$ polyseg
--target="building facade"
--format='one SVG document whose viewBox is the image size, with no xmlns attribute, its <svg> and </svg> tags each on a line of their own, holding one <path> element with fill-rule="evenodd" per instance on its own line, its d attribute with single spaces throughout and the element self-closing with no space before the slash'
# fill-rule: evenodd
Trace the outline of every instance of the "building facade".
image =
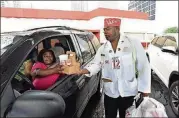
<svg viewBox="0 0 179 118">
<path fill-rule="evenodd" d="M 149 17 L 149 20 L 155 20 L 156 14 L 156 0 L 148 1 L 133 1 L 131 0 L 128 5 L 128 10 L 132 11 L 136 11 L 141 12 L 148 13 Z"/>
<path fill-rule="evenodd" d="M 21 6 L 20 1 L 1 1 L 1 7 L 7 7 L 20 8 Z"/>
<path fill-rule="evenodd" d="M 148 15 L 145 13 L 120 10 L 111 9 L 103 8 L 99 8 L 89 12 L 73 11 L 53 10 L 36 9 L 10 8 L 2 8 L 1 17 L 1 31 L 3 32 L 16 31 L 20 31 L 29 29 L 34 28 L 48 26 L 68 26 L 74 28 L 87 30 L 91 31 L 97 36 L 101 43 L 104 43 L 106 40 L 104 36 L 103 30 L 104 24 L 104 19 L 108 17 L 114 17 L 119 18 L 122 20 L 121 27 L 121 32 L 149 32 L 151 26 L 148 22 Z"/>
<path fill-rule="evenodd" d="M 82 12 L 88 11 L 88 1 L 71 1 L 71 10 L 74 11 L 84 11 Z"/>
<path fill-rule="evenodd" d="M 1 7 L 5 7 L 5 1 L 1 1 Z"/>
<path fill-rule="evenodd" d="M 13 1 L 13 4 L 14 8 L 20 8 L 21 6 L 20 1 Z"/>
<path fill-rule="evenodd" d="M 98 1 L 97 6 L 97 8 L 103 8 L 116 9 L 121 9 L 119 7 L 119 3 L 121 2 L 117 1 L 104 1 L 106 2 L 102 1 Z"/>
</svg>

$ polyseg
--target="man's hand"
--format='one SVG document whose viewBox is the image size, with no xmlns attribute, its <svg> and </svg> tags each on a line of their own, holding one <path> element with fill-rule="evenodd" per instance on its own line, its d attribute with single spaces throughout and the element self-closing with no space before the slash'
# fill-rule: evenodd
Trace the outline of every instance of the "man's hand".
<svg viewBox="0 0 179 118">
<path fill-rule="evenodd" d="M 143 97 L 148 97 L 149 95 L 149 93 L 138 92 L 141 93 Z"/>
<path fill-rule="evenodd" d="M 74 71 L 76 72 L 72 74 L 80 75 L 85 74 L 89 74 L 89 71 L 86 69 L 81 69 L 77 71 Z"/>
<path fill-rule="evenodd" d="M 142 94 L 144 97 L 148 97 L 149 95 L 149 93 L 143 93 Z"/>
</svg>

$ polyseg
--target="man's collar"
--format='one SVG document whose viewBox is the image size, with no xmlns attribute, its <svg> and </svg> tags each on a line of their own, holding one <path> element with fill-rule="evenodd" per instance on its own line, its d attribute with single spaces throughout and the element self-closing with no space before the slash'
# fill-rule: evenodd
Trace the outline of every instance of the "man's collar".
<svg viewBox="0 0 179 118">
<path fill-rule="evenodd" d="M 118 46 L 124 43 L 126 38 L 125 35 L 120 35 L 120 38 L 118 42 Z M 108 48 L 109 47 L 111 46 L 111 42 L 107 40 L 106 44 Z"/>
</svg>

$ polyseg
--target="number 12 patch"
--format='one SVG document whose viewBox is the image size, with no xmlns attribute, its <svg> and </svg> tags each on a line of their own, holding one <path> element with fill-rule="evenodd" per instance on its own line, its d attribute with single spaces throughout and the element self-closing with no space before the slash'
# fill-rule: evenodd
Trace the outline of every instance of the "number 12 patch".
<svg viewBox="0 0 179 118">
<path fill-rule="evenodd" d="M 120 61 L 119 57 L 113 57 L 112 60 L 112 68 L 115 69 L 120 69 Z"/>
</svg>

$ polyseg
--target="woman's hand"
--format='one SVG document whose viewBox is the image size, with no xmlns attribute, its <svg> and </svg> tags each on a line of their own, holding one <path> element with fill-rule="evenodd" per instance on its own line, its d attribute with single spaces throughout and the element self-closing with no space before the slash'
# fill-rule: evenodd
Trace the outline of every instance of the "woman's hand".
<svg viewBox="0 0 179 118">
<path fill-rule="evenodd" d="M 58 73 L 62 73 L 62 71 L 63 71 L 65 67 L 62 65 L 57 64 L 54 68 L 55 72 Z"/>
</svg>

